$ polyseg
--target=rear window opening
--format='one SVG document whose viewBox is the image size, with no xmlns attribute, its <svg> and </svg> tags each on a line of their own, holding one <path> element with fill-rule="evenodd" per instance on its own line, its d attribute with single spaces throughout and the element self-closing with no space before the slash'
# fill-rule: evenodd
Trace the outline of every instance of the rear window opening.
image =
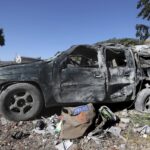
<svg viewBox="0 0 150 150">
<path fill-rule="evenodd" d="M 127 64 L 127 62 L 124 51 L 120 51 L 116 50 L 118 51 L 110 50 L 106 50 L 106 62 L 107 66 L 111 68 L 120 67 L 125 67 Z"/>
</svg>

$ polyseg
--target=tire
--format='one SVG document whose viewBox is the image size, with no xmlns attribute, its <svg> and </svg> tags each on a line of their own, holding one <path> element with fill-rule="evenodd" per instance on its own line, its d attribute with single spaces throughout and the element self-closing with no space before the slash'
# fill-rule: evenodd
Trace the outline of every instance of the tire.
<svg viewBox="0 0 150 150">
<path fill-rule="evenodd" d="M 43 100 L 42 96 L 40 92 L 36 87 L 31 84 L 25 83 L 19 83 L 11 85 L 8 87 L 1 93 L 0 98 L 0 110 L 3 115 L 8 119 L 14 121 L 23 121 L 32 119 L 36 117 L 42 111 L 43 105 Z"/>
<path fill-rule="evenodd" d="M 146 113 L 150 113 L 150 89 L 146 88 L 148 89 L 144 89 L 140 92 L 139 93 L 136 100 L 135 105 L 135 109 L 138 111 Z"/>
</svg>

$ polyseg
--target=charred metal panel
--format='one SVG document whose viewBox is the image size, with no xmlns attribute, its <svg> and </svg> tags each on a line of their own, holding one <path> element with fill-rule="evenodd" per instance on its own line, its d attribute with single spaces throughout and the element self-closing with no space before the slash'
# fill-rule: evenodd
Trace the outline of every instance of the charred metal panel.
<svg viewBox="0 0 150 150">
<path fill-rule="evenodd" d="M 70 49 L 68 54 L 66 55 L 60 56 L 54 63 L 54 69 L 53 71 L 55 84 L 54 89 L 54 96 L 59 103 L 87 103 L 88 101 L 93 102 L 99 101 L 100 102 L 104 100 L 106 95 L 106 88 L 105 77 L 103 72 L 100 68 L 96 59 L 98 59 L 97 53 L 98 49 L 95 47 L 90 46 L 86 45 L 85 46 L 81 45 L 83 46 L 76 46 Z M 86 58 L 88 58 L 89 62 L 93 61 L 93 62 L 91 65 L 91 63 L 87 65 Z M 70 56 L 76 58 L 76 60 L 70 61 Z M 83 60 L 84 57 L 84 62 Z"/>
<path fill-rule="evenodd" d="M 25 82 L 29 82 L 37 85 L 40 89 L 45 100 L 45 104 L 47 105 L 51 105 L 48 103 L 55 103 L 54 99 L 52 97 L 52 63 L 50 62 L 44 62 L 41 61 L 32 63 L 24 64 L 20 64 L 8 66 L 1 67 L 0 70 L 0 84 L 10 83 Z"/>
<path fill-rule="evenodd" d="M 40 72 L 39 80 L 39 84 L 43 94 L 45 102 L 45 106 L 47 107 L 51 106 L 56 105 L 56 101 L 53 95 L 54 93 L 54 89 L 55 85 L 54 87 L 55 83 L 53 81 L 54 79 L 52 75 L 53 69 L 53 62 L 47 62 L 49 63 L 44 63 L 42 68 Z"/>
<path fill-rule="evenodd" d="M 100 73 L 99 68 L 68 68 L 61 71 L 61 96 L 63 99 L 63 101 L 64 103 L 68 102 L 89 102 L 99 102 L 104 100 L 105 98 L 106 93 L 105 88 L 105 77 L 101 74 Z"/>
<path fill-rule="evenodd" d="M 0 68 L 0 80 L 16 81 L 25 81 L 30 80 L 28 81 L 38 80 L 40 71 L 41 68 L 39 63 L 35 63 L 31 65 L 31 64 L 14 65 L 3 67 Z"/>
<path fill-rule="evenodd" d="M 130 51 L 126 51 L 125 49 L 116 50 L 108 49 L 106 51 L 106 61 L 108 73 L 108 100 L 115 101 L 124 101 L 132 97 L 133 94 L 135 89 L 134 82 L 135 84 L 135 67 Z"/>
</svg>

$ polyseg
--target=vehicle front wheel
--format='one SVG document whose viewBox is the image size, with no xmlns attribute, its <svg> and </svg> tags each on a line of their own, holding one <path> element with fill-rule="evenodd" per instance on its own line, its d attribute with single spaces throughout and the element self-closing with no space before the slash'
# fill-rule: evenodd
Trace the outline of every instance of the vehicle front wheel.
<svg viewBox="0 0 150 150">
<path fill-rule="evenodd" d="M 148 89 L 144 89 L 140 92 L 139 93 L 136 100 L 135 105 L 135 109 L 138 111 L 146 113 L 150 113 L 150 89 L 146 88 Z"/>
<path fill-rule="evenodd" d="M 8 87 L 1 93 L 0 98 L 0 110 L 1 112 L 7 119 L 15 121 L 27 120 L 32 119 L 38 115 L 41 111 L 43 107 L 43 100 L 42 96 L 40 92 L 36 87 L 31 84 L 25 83 L 19 83 L 11 85 Z"/>
</svg>

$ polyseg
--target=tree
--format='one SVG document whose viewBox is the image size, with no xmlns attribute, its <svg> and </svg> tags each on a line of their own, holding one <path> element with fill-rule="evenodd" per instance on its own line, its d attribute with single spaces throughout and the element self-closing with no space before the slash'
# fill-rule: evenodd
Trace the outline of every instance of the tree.
<svg viewBox="0 0 150 150">
<path fill-rule="evenodd" d="M 140 11 L 138 15 L 138 17 L 142 17 L 144 19 L 150 20 L 150 0 L 139 0 L 137 4 L 137 9 L 140 9 Z"/>
<path fill-rule="evenodd" d="M 142 17 L 142 18 L 147 20 L 150 21 L 150 0 L 139 0 L 137 4 L 137 9 L 140 9 L 140 12 L 138 13 L 138 17 Z M 141 24 L 137 24 L 136 27 L 136 31 L 137 29 L 136 33 L 136 37 L 139 37 L 140 40 L 144 41 L 148 38 L 150 37 L 150 27 L 146 25 Z"/>
<path fill-rule="evenodd" d="M 136 27 L 136 31 L 137 29 L 136 33 L 136 37 L 139 37 L 140 41 L 145 41 L 147 38 L 148 40 L 148 38 L 150 35 L 149 36 L 149 31 L 150 27 L 142 24 L 137 24 Z"/>
<path fill-rule="evenodd" d="M 5 45 L 5 41 L 3 33 L 3 29 L 0 29 L 0 46 L 1 46 Z"/>
</svg>

